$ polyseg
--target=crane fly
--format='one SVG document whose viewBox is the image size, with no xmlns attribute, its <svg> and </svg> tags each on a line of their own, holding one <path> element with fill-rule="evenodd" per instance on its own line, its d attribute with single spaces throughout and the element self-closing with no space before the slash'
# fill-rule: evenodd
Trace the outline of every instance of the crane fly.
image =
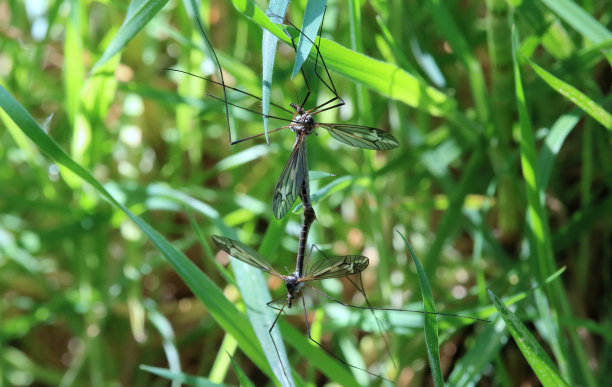
<svg viewBox="0 0 612 387">
<path fill-rule="evenodd" d="M 223 91 L 223 99 L 207 92 L 206 95 L 225 104 L 226 122 L 231 145 L 265 135 L 261 133 L 236 140 L 232 140 L 228 105 L 268 118 L 285 121 L 286 125 L 269 131 L 269 133 L 276 132 L 288 128 L 296 134 L 296 140 L 291 153 L 274 190 L 272 203 L 274 216 L 278 219 L 282 218 L 291 208 L 299 195 L 304 203 L 302 192 L 304 184 L 308 185 L 308 169 L 306 143 L 306 137 L 313 133 L 318 128 L 322 128 L 328 131 L 332 138 L 347 145 L 364 149 L 375 150 L 389 150 L 397 147 L 400 143 L 389 133 L 376 128 L 352 124 L 317 122 L 314 117 L 316 114 L 343 106 L 346 102 L 339 96 L 318 45 L 316 44 L 298 28 L 289 21 L 284 20 L 312 43 L 317 52 L 315 61 L 314 72 L 316 76 L 322 83 L 334 96 L 327 101 L 308 109 L 305 108 L 311 93 L 310 87 L 303 68 L 300 69 L 307 89 L 306 95 L 301 103 L 290 103 L 291 110 L 271 102 L 272 106 L 292 115 L 291 118 L 265 114 L 249 108 L 243 107 L 228 101 L 226 88 L 262 102 L 262 98 L 242 90 L 226 85 L 220 63 L 212 45 L 206 34 L 199 18 L 197 18 L 200 29 L 213 54 L 221 78 L 221 82 L 178 69 L 165 68 L 165 70 L 178 72 L 192 76 L 222 87 Z M 319 58 L 329 82 L 323 78 L 317 70 Z M 290 37 L 294 50 L 297 50 L 293 39 L 285 28 L 285 32 Z"/>
<path fill-rule="evenodd" d="M 478 321 L 489 321 L 477 318 L 447 313 L 428 312 L 424 311 L 394 308 L 375 308 L 371 306 L 365 294 L 365 289 L 361 280 L 361 272 L 366 269 L 369 264 L 369 258 L 361 255 L 352 255 L 328 257 L 313 264 L 303 272 L 303 261 L 298 260 L 295 271 L 289 275 L 284 275 L 273 269 L 270 263 L 254 249 L 238 241 L 213 234 L 212 239 L 218 247 L 232 257 L 278 278 L 284 282 L 287 295 L 271 301 L 266 305 L 270 306 L 280 300 L 280 308 L 276 308 L 278 312 L 268 332 L 273 343 L 284 373 L 286 375 L 279 353 L 271 333 L 285 307 L 291 309 L 295 299 L 305 285 L 332 301 L 346 307 L 364 310 L 370 310 L 374 316 L 379 327 L 382 331 L 380 323 L 373 311 L 387 311 L 408 312 L 465 318 Z M 364 297 L 367 307 L 348 304 L 330 296 L 310 285 L 311 282 L 319 280 L 346 277 Z M 302 297 L 307 334 L 309 339 L 331 356 L 348 366 L 365 372 L 376 377 L 387 380 L 383 377 L 367 370 L 350 364 L 327 350 L 317 341 L 311 335 L 304 299 Z M 353 275 L 358 275 L 360 286 L 348 277 Z M 388 351 L 387 343 L 385 339 L 385 345 Z"/>
</svg>

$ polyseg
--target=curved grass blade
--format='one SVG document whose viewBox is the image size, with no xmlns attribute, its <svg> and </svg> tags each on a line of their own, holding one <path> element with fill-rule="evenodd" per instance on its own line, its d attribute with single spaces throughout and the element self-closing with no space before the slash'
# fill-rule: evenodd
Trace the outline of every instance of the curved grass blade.
<svg viewBox="0 0 612 387">
<path fill-rule="evenodd" d="M 430 314 L 426 314 L 423 316 L 425 324 L 425 336 L 428 355 L 434 383 L 436 387 L 444 386 L 441 368 L 438 338 L 438 331 L 437 316 Z M 424 312 L 435 313 L 435 304 L 430 286 L 426 275 L 415 254 L 410 245 L 400 231 L 396 230 L 406 245 L 414 261 L 416 266 L 423 299 Z"/>
<path fill-rule="evenodd" d="M 589 115 L 601 124 L 607 129 L 612 131 L 612 115 L 591 99 L 573 86 L 559 79 L 535 63 L 526 58 L 529 65 L 533 68 L 537 75 L 556 91 L 577 105 Z"/>
<path fill-rule="evenodd" d="M 266 141 L 269 144 L 268 132 L 269 128 L 269 120 L 268 116 L 270 112 L 269 104 L 270 106 L 271 86 L 273 73 L 273 69 L 278 39 L 269 30 L 264 30 L 262 38 L 262 109 L 264 125 L 264 130 Z M 271 0 L 268 10 L 266 13 L 274 23 L 281 23 L 283 18 L 279 15 L 285 15 L 288 6 L 289 0 Z"/>
<path fill-rule="evenodd" d="M 94 72 L 112 57 L 121 51 L 138 32 L 164 7 L 168 0 L 134 0 L 130 5 L 123 24 L 101 57 L 92 68 L 92 72 Z"/>
<path fill-rule="evenodd" d="M 324 12 L 326 7 L 327 0 L 309 0 L 306 6 L 301 30 L 303 30 L 299 37 L 296 52 L 296 57 L 292 73 L 292 80 L 297 75 L 310 52 L 322 21 Z"/>
<path fill-rule="evenodd" d="M 567 386 L 567 384 L 560 375 L 557 369 L 545 351 L 530 332 L 521 322 L 490 289 L 488 291 L 489 296 L 507 325 L 517 345 L 530 366 L 544 386 Z"/>
<path fill-rule="evenodd" d="M 5 88 L 0 85 L 0 105 L 16 124 L 44 153 L 93 186 L 96 191 L 113 205 L 121 210 L 135 223 L 167 260 L 182 279 L 209 311 L 215 320 L 229 333 L 235 337 L 241 348 L 260 369 L 269 376 L 273 376 L 271 369 L 266 361 L 259 344 L 249 324 L 245 321 L 244 316 L 223 294 L 213 281 L 207 276 L 190 260 L 183 253 L 178 250 L 146 222 L 134 214 L 124 205 L 118 201 L 85 169 L 62 150 L 52 138 L 48 136 L 33 118 L 12 96 Z"/>
<path fill-rule="evenodd" d="M 178 374 L 182 373 L 178 349 L 177 349 L 175 341 L 175 335 L 171 324 L 166 317 L 157 310 L 153 301 L 149 299 L 145 304 L 148 313 L 147 314 L 150 321 L 157 330 L 162 338 L 163 342 L 163 346 L 171 372 Z M 173 380 L 172 387 L 180 387 L 180 382 Z"/>
<path fill-rule="evenodd" d="M 231 386 L 223 383 L 215 383 L 206 378 L 202 377 L 195 376 L 183 373 L 177 373 L 170 370 L 151 366 L 141 365 L 140 368 L 142 370 L 167 379 L 171 380 L 176 383 L 185 384 L 196 387 L 229 387 Z"/>
</svg>

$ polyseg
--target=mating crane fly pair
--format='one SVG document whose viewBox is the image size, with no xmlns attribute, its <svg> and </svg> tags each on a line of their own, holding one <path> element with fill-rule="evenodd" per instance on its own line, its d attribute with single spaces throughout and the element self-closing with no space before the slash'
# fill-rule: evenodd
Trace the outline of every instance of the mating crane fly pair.
<svg viewBox="0 0 612 387">
<path fill-rule="evenodd" d="M 304 286 L 308 286 L 332 301 L 347 307 L 371 311 L 381 332 L 382 327 L 374 311 L 388 311 L 411 312 L 449 316 L 484 321 L 477 318 L 451 314 L 392 308 L 373 308 L 366 297 L 360 273 L 367 268 L 369 261 L 367 257 L 359 255 L 342 256 L 323 259 L 308 267 L 308 263 L 304 264 L 307 239 L 310 227 L 316 217 L 310 201 L 306 144 L 306 137 L 313 133 L 319 127 L 326 129 L 334 139 L 355 147 L 373 150 L 388 150 L 398 147 L 398 142 L 391 134 L 376 128 L 350 124 L 324 123 L 314 120 L 316 114 L 345 105 L 337 91 L 318 46 L 299 29 L 285 19 L 286 22 L 312 43 L 317 52 L 314 69 L 315 75 L 335 97 L 310 109 L 304 109 L 311 92 L 304 70 L 300 68 L 307 90 L 306 96 L 300 104 L 290 103 L 292 111 L 272 102 L 271 105 L 292 115 L 292 119 L 268 115 L 228 102 L 226 88 L 261 101 L 260 97 L 225 84 L 219 61 L 198 17 L 200 29 L 212 52 L 220 74 L 221 82 L 176 69 L 166 69 L 193 76 L 223 87 L 223 99 L 208 93 L 206 95 L 225 104 L 226 119 L 231 146 L 232 145 L 264 135 L 260 134 L 232 141 L 228 105 L 265 117 L 287 122 L 288 124 L 270 131 L 270 133 L 288 128 L 296 134 L 296 140 L 292 151 L 274 191 L 273 202 L 273 213 L 277 219 L 282 218 L 290 209 L 299 195 L 304 208 L 304 220 L 299 240 L 296 269 L 292 274 L 284 275 L 273 269 L 266 259 L 250 247 L 240 242 L 221 236 L 213 236 L 213 240 L 218 247 L 234 258 L 279 278 L 285 283 L 287 294 L 268 332 L 286 378 L 287 374 L 274 339 L 271 333 L 285 307 L 291 308 L 295 298 Z M 343 277 L 347 278 L 364 297 L 367 307 L 347 304 L 324 293 L 309 284 L 311 281 Z M 346 365 L 382 379 L 383 377 L 367 370 L 350 364 L 327 350 L 311 336 L 304 300 L 302 297 L 308 338 L 330 355 Z M 324 80 L 317 71 L 319 58 L 330 83 Z M 353 275 L 359 275 L 359 286 L 349 277 Z M 389 348 L 383 336 L 388 353 Z M 268 305 L 278 301 L 273 299 Z M 295 45 L 291 38 L 294 49 Z"/>
<path fill-rule="evenodd" d="M 311 91 L 304 69 L 300 68 L 307 90 L 306 95 L 302 103 L 290 103 L 292 111 L 274 103 L 270 105 L 294 115 L 291 119 L 264 114 L 227 101 L 226 89 L 230 89 L 259 101 L 263 98 L 225 84 L 220 64 L 214 49 L 212 51 L 220 73 L 221 78 L 220 82 L 181 70 L 167 68 L 167 70 L 183 73 L 223 87 L 224 99 L 208 93 L 206 95 L 225 104 L 226 116 L 230 145 L 232 145 L 264 135 L 263 133 L 233 141 L 231 136 L 231 132 L 228 106 L 232 106 L 261 116 L 287 122 L 287 125 L 268 131 L 270 133 L 285 129 L 289 129 L 296 133 L 296 140 L 291 154 L 282 172 L 273 194 L 273 212 L 276 219 L 281 219 L 293 205 L 299 195 L 304 203 L 304 198 L 301 193 L 303 187 L 308 185 L 308 169 L 306 143 L 306 137 L 311 134 L 318 128 L 325 128 L 334 139 L 350 146 L 372 150 L 389 150 L 397 147 L 399 143 L 390 133 L 376 128 L 352 124 L 345 124 L 317 122 L 314 118 L 316 114 L 343 106 L 346 102 L 339 96 L 319 48 L 312 40 L 293 24 L 285 19 L 286 22 L 312 43 L 317 52 L 315 61 L 314 70 L 315 75 L 330 92 L 334 95 L 331 99 L 308 110 L 304 108 L 309 98 Z M 325 81 L 317 71 L 319 58 L 324 69 L 329 82 Z M 210 47 L 212 47 L 198 17 L 201 31 Z M 291 37 L 292 46 L 297 51 L 294 43 Z"/>
</svg>

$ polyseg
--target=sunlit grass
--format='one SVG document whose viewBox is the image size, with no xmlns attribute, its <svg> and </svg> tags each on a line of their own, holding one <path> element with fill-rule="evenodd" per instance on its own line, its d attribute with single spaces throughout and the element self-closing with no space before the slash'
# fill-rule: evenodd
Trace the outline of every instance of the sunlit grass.
<svg viewBox="0 0 612 387">
<path fill-rule="evenodd" d="M 433 354 L 431 330 L 427 339 L 421 314 L 379 313 L 390 339 L 391 361 L 371 314 L 340 307 L 306 291 L 312 333 L 334 354 L 405 386 L 444 381 L 450 385 L 543 383 L 596 386 L 609 380 L 612 212 L 611 177 L 609 114 L 610 12 L 606 2 L 524 1 L 514 9 L 502 0 L 466 3 L 431 2 L 329 1 L 320 43 L 338 90 L 349 104 L 339 111 L 326 112 L 321 120 L 371 125 L 392 132 L 401 146 L 389 152 L 369 152 L 341 145 L 324 132 L 308 139 L 309 169 L 317 171 L 311 185 L 317 218 L 309 239 L 330 255 L 363 254 L 371 259 L 362 279 L 372 305 L 422 309 L 420 280 L 427 276 L 437 311 L 493 319 L 490 324 L 438 317 L 439 373 Z M 230 84 L 261 96 L 261 13 L 250 0 L 209 3 L 145 1 L 126 6 L 122 3 L 51 2 L 40 14 L 26 13 L 25 2 L 0 3 L 0 119 L 2 123 L 0 155 L 0 380 L 8 385 L 159 385 L 203 382 L 264 385 L 279 377 L 275 353 L 254 334 L 253 325 L 268 336 L 267 286 L 276 297 L 283 294 L 282 284 L 250 268 L 238 267 L 211 245 L 211 234 L 232 236 L 259 250 L 280 271 L 293 270 L 301 217 L 299 210 L 276 222 L 271 211 L 272 193 L 295 138 L 288 130 L 271 134 L 269 148 L 262 139 L 229 147 L 222 103 L 202 96 L 205 90 L 221 97 L 220 90 L 194 78 L 165 71 L 168 66 L 207 76 L 217 76 L 191 10 L 198 5 Z M 381 384 L 380 380 L 345 366 L 308 342 L 300 308 L 281 318 L 279 328 L 295 383 Z M 305 96 L 301 75 L 290 81 L 294 64 L 292 49 L 281 41 L 274 65 L 270 100 L 285 106 Z M 262 118 L 231 108 L 231 123 L 237 137 L 263 132 Z M 326 280 L 318 288 L 354 304 L 364 302 L 346 281 Z M 313 103 L 326 101 L 332 94 L 310 77 Z M 288 16 L 300 26 L 307 1 L 293 1 Z M 425 270 L 418 275 L 406 245 L 396 230 L 406 237 Z M 262 105 L 230 92 L 231 101 L 257 109 Z M 511 41 L 512 19 L 516 24 L 516 42 Z M 553 276 L 562 265 L 568 268 L 559 278 Z M 304 69 L 311 75 L 313 61 L 308 60 Z M 496 297 L 508 303 L 519 302 L 506 309 Z"/>
</svg>

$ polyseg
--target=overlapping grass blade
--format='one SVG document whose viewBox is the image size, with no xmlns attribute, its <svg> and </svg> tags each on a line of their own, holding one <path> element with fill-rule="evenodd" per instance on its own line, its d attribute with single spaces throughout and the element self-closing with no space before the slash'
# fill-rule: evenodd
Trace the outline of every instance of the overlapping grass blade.
<svg viewBox="0 0 612 387">
<path fill-rule="evenodd" d="M 122 50 L 139 31 L 164 7 L 168 0 L 133 0 L 130 5 L 123 24 L 112 41 L 106 49 L 101 58 L 97 61 L 91 71 L 94 72 L 107 61 Z"/>
<path fill-rule="evenodd" d="M 596 20 L 574 1 L 568 0 L 539 0 L 548 7 L 567 23 L 579 32 L 586 38 L 590 40 L 594 43 L 601 43 L 608 39 L 612 38 L 612 33 Z"/>
<path fill-rule="evenodd" d="M 325 58 L 328 68 L 383 95 L 402 102 L 408 105 L 425 111 L 434 116 L 443 116 L 456 121 L 458 113 L 456 101 L 452 98 L 432 87 L 408 72 L 393 64 L 380 61 L 356 52 L 330 40 L 318 38 L 314 42 L 320 45 L 321 55 Z M 269 24 L 262 22 L 261 16 L 256 16 L 264 13 L 250 0 L 245 0 L 248 6 L 244 6 L 238 9 L 255 22 L 286 43 L 291 44 L 290 39 L 278 27 L 269 29 Z"/>
<path fill-rule="evenodd" d="M 438 340 L 438 331 L 437 316 L 432 314 L 424 314 L 425 328 L 425 337 L 430 365 L 435 386 L 438 387 L 444 386 L 440 361 L 439 345 Z M 396 231 L 401 237 L 409 251 L 417 269 L 418 278 L 423 298 L 424 311 L 431 313 L 436 313 L 435 303 L 430 285 L 425 272 L 410 245 L 401 232 Z"/>
<path fill-rule="evenodd" d="M 589 115 L 601 124 L 607 129 L 612 131 L 612 115 L 583 93 L 571 85 L 556 77 L 535 63 L 529 60 L 527 60 L 538 76 L 556 91 L 577 105 Z"/>
<path fill-rule="evenodd" d="M 326 8 L 327 0 L 309 0 L 306 6 L 305 12 L 301 29 L 303 34 L 299 35 L 298 43 L 296 49 L 296 56 L 292 73 L 292 79 L 296 76 L 309 54 L 311 50 L 323 18 L 323 14 Z"/>
<path fill-rule="evenodd" d="M 54 140 L 46 134 L 32 117 L 12 96 L 4 87 L 0 86 L 0 105 L 22 131 L 46 154 L 94 187 L 96 191 L 111 203 L 125 213 L 151 241 L 172 266 L 177 273 L 203 304 L 207 307 L 211 314 L 224 329 L 235 337 L 241 348 L 263 372 L 272 375 L 251 328 L 237 309 L 223 294 L 221 290 L 192 262 L 147 223 L 114 198 L 90 173 L 78 164 L 56 144 Z"/>
<path fill-rule="evenodd" d="M 488 293 L 490 298 L 495 305 L 519 348 L 535 373 L 544 386 L 567 386 L 566 381 L 562 378 L 557 369 L 547 354 L 534 337 L 515 314 L 510 311 L 493 292 L 489 290 Z"/>
</svg>

